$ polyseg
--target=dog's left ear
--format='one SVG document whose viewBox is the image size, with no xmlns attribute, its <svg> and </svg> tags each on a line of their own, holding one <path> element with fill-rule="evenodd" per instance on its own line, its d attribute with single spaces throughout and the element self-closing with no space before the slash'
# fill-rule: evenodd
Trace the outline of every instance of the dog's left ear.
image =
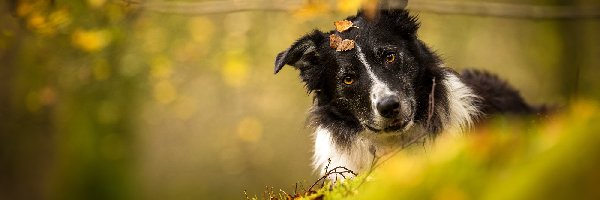
<svg viewBox="0 0 600 200">
<path fill-rule="evenodd" d="M 290 47 L 286 50 L 278 54 L 275 61 L 274 73 L 276 74 L 287 64 L 293 66 L 301 71 L 304 71 L 312 66 L 317 65 L 318 59 L 318 55 L 317 48 L 321 45 L 325 38 L 323 32 L 316 30 L 304 36 L 297 41 Z"/>
<path fill-rule="evenodd" d="M 415 16 L 410 15 L 408 11 L 404 9 L 382 9 L 379 14 L 377 23 L 383 26 L 390 26 L 395 28 L 398 34 L 402 35 L 411 36 L 415 36 L 417 31 L 419 28 L 420 24 Z"/>
</svg>

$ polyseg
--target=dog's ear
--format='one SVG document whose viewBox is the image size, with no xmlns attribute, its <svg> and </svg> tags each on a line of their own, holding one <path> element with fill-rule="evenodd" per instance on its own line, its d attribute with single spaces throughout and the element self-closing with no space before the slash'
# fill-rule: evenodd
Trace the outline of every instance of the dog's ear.
<svg viewBox="0 0 600 200">
<path fill-rule="evenodd" d="M 301 71 L 306 69 L 317 64 L 318 60 L 318 53 L 317 49 L 322 43 L 325 39 L 324 34 L 320 31 L 316 30 L 299 39 L 290 47 L 286 50 L 278 54 L 275 61 L 274 73 L 276 74 L 287 64 L 293 66 Z"/>
<path fill-rule="evenodd" d="M 384 26 L 393 27 L 398 33 L 402 35 L 414 37 L 420 25 L 420 24 L 415 16 L 410 15 L 408 11 L 404 9 L 381 9 L 377 18 L 377 24 Z"/>
</svg>

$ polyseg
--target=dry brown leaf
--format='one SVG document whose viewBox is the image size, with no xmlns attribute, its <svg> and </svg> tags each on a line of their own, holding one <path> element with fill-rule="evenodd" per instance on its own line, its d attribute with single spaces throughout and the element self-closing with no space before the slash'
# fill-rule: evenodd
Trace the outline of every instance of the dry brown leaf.
<svg viewBox="0 0 600 200">
<path fill-rule="evenodd" d="M 355 46 L 354 41 L 349 39 L 342 39 L 339 35 L 335 34 L 331 34 L 329 38 L 330 40 L 330 47 L 334 49 L 336 49 L 336 51 L 345 51 L 353 49 Z"/>
<path fill-rule="evenodd" d="M 338 32 L 343 32 L 351 28 L 351 27 L 355 27 L 357 28 L 359 27 L 353 26 L 353 22 L 346 20 L 340 20 L 342 21 L 338 21 L 334 22 L 335 27 Z"/>
<path fill-rule="evenodd" d="M 331 34 L 329 38 L 330 40 L 330 47 L 334 49 L 338 49 L 337 48 L 340 44 L 342 42 L 342 38 L 339 36 L 335 34 Z"/>
<path fill-rule="evenodd" d="M 345 39 L 337 46 L 336 51 L 345 51 L 353 49 L 355 46 L 354 42 L 353 40 Z"/>
</svg>

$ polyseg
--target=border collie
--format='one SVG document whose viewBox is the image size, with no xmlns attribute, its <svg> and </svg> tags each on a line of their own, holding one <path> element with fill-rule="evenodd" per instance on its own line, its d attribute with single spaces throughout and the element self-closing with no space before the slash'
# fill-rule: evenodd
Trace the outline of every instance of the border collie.
<svg viewBox="0 0 600 200">
<path fill-rule="evenodd" d="M 482 71 L 468 70 L 460 74 L 445 66 L 438 55 L 417 38 L 418 21 L 404 9 L 379 10 L 372 18 L 360 10 L 356 16 L 347 17 L 347 22 L 351 25 L 344 30 L 333 30 L 326 33 L 316 30 L 300 38 L 287 49 L 277 55 L 274 70 L 276 74 L 287 64 L 298 70 L 308 92 L 313 94 L 313 102 L 308 123 L 315 129 L 314 166 L 316 170 L 324 170 L 328 165 L 345 167 L 356 172 L 363 171 L 372 165 L 374 157 L 404 145 L 422 135 L 432 138 L 441 132 L 452 131 L 463 131 L 482 119 L 489 115 L 511 113 L 522 114 L 535 113 L 537 109 L 528 105 L 516 90 L 494 75 Z M 336 47 L 341 42 L 335 38 L 345 39 L 342 49 Z"/>
</svg>

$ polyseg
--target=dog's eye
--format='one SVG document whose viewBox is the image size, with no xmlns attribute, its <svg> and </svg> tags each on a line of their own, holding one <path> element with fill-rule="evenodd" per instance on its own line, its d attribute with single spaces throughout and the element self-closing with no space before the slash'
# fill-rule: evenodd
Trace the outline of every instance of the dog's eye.
<svg viewBox="0 0 600 200">
<path fill-rule="evenodd" d="M 385 58 L 386 63 L 390 64 L 396 61 L 396 57 L 395 53 L 386 53 Z"/>
<path fill-rule="evenodd" d="M 353 78 L 349 76 L 345 76 L 343 79 L 343 83 L 347 85 L 350 85 L 354 83 L 354 79 Z"/>
</svg>

